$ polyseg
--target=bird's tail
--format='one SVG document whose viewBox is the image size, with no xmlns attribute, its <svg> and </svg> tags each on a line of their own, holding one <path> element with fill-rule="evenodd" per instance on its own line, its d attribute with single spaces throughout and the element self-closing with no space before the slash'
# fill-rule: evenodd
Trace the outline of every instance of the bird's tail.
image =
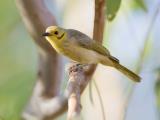
<svg viewBox="0 0 160 120">
<path fill-rule="evenodd" d="M 120 64 L 118 59 L 110 55 L 110 56 L 107 57 L 110 59 L 106 59 L 102 61 L 101 60 L 101 64 L 102 64 L 113 67 L 120 71 L 121 72 L 126 76 L 135 82 L 140 82 L 141 79 L 142 78 L 127 68 Z"/>
<path fill-rule="evenodd" d="M 118 63 L 117 64 L 116 62 L 114 67 L 125 75 L 132 80 L 136 82 L 140 82 L 141 79 L 142 78 L 130 70 Z"/>
</svg>

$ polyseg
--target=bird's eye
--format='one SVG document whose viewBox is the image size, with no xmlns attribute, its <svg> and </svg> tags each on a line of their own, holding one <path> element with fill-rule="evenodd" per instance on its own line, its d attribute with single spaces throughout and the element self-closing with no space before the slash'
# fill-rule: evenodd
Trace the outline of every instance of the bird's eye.
<svg viewBox="0 0 160 120">
<path fill-rule="evenodd" d="M 58 35 L 58 31 L 55 31 L 54 34 L 57 35 Z"/>
</svg>

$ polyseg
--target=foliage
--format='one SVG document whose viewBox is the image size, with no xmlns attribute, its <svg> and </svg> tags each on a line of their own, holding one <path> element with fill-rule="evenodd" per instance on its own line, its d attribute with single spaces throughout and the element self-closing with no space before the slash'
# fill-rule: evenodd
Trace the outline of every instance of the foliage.
<svg viewBox="0 0 160 120">
<path fill-rule="evenodd" d="M 120 7 L 121 1 L 122 0 L 106 0 L 106 4 L 107 10 L 106 8 L 107 19 L 110 21 L 112 21 L 115 17 Z"/>
<path fill-rule="evenodd" d="M 145 2 L 143 1 L 145 0 L 133 0 L 133 7 L 136 9 L 140 9 L 146 12 L 147 12 L 147 7 Z"/>
<path fill-rule="evenodd" d="M 25 30 L 20 21 L 20 18 L 16 9 L 16 7 L 14 1 L 10 0 L 1 0 L 0 3 L 0 20 L 1 24 L 0 31 L 0 60 L 1 58 L 0 67 L 0 120 L 2 119 L 7 120 L 19 120 L 21 116 L 21 112 L 28 99 L 28 98 L 31 93 L 34 82 L 35 76 L 36 58 L 35 47 L 31 41 Z"/>
</svg>

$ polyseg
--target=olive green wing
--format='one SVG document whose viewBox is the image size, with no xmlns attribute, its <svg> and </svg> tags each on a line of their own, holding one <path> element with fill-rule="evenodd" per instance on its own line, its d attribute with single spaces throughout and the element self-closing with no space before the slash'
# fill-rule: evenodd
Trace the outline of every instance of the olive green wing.
<svg viewBox="0 0 160 120">
<path fill-rule="evenodd" d="M 91 49 L 101 54 L 106 56 L 110 55 L 110 52 L 100 43 L 93 40 L 92 41 L 91 45 L 92 45 Z"/>
<path fill-rule="evenodd" d="M 78 43 L 76 44 L 87 49 L 96 51 L 97 52 L 103 55 L 108 55 L 110 54 L 108 50 L 104 47 L 101 45 L 102 44 L 93 40 L 89 37 L 83 33 L 79 31 L 71 29 L 68 29 L 67 31 L 69 36 L 68 36 L 70 40 L 74 42 L 74 43 Z"/>
<path fill-rule="evenodd" d="M 89 37 L 83 33 L 79 31 L 70 29 L 67 30 L 67 31 L 69 34 L 69 39 L 76 43 L 77 43 L 77 45 L 90 50 L 93 50 L 98 53 L 105 56 L 110 57 L 110 59 L 114 60 L 114 61 L 118 62 L 120 61 L 116 58 L 110 55 L 110 53 L 102 44 L 98 42 L 93 40 Z"/>
<path fill-rule="evenodd" d="M 92 39 L 89 45 L 85 43 L 81 42 L 79 42 L 80 45 L 87 49 L 96 51 L 96 52 L 100 54 L 108 57 L 112 60 L 119 63 L 119 60 L 111 55 L 109 51 L 102 45 L 100 45 L 102 44 L 93 40 Z"/>
</svg>

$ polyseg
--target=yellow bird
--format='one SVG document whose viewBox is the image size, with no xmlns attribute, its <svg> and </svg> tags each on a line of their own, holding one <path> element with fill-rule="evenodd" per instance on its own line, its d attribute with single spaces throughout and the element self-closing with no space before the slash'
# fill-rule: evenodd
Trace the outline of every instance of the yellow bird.
<svg viewBox="0 0 160 120">
<path fill-rule="evenodd" d="M 93 40 L 88 36 L 81 32 L 73 29 L 66 29 L 56 26 L 51 26 L 47 28 L 45 33 L 43 35 L 52 46 L 58 53 L 62 54 L 67 57 L 73 60 L 74 61 L 84 64 L 96 64 L 100 63 L 104 65 L 116 68 L 118 70 L 131 79 L 136 82 L 140 82 L 140 76 L 136 75 L 136 74 L 120 64 L 118 59 L 112 56 L 108 50 L 103 46 L 99 43 Z"/>
</svg>

